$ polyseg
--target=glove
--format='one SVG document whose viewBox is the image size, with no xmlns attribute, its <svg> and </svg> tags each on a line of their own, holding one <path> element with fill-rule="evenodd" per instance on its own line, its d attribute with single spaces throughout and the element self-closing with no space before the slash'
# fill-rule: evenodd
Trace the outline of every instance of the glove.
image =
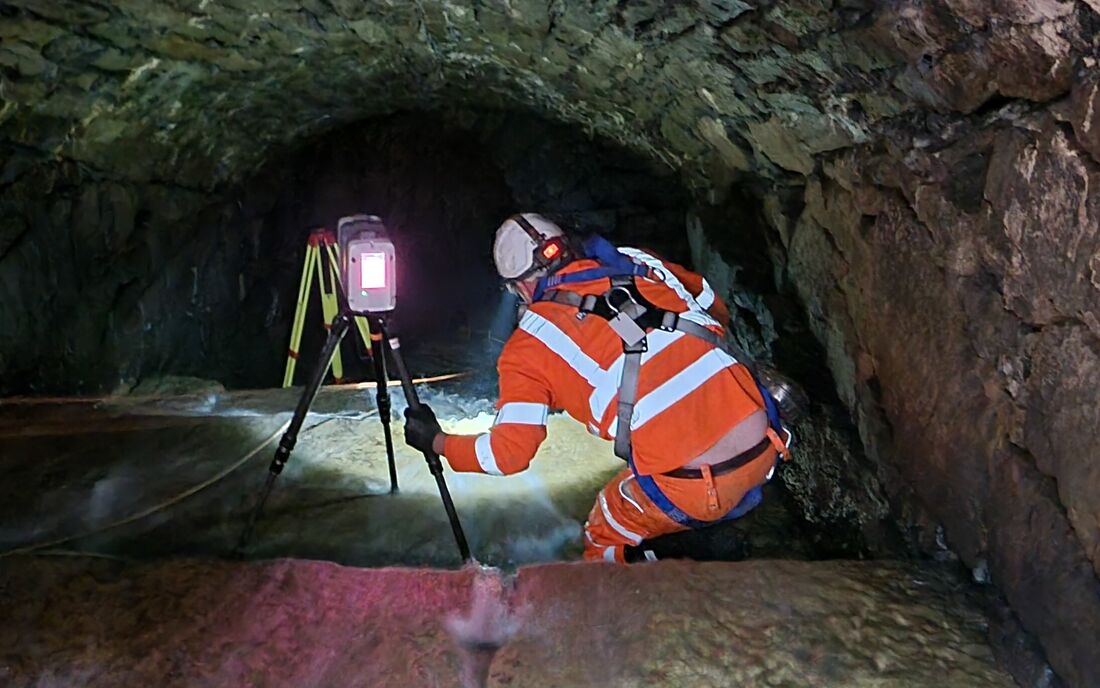
<svg viewBox="0 0 1100 688">
<path fill-rule="evenodd" d="M 405 421 L 404 435 L 405 441 L 408 445 L 424 453 L 433 453 L 433 446 L 434 438 L 442 431 L 434 413 L 428 405 L 421 405 L 417 410 L 407 407 L 404 413 Z"/>
</svg>

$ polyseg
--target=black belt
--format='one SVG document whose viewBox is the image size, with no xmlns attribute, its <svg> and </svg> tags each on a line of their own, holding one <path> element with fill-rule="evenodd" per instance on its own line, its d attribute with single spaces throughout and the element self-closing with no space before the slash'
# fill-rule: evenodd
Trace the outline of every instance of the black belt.
<svg viewBox="0 0 1100 688">
<path fill-rule="evenodd" d="M 760 443 L 732 458 L 710 466 L 712 476 L 718 476 L 740 468 L 763 455 L 765 451 L 773 446 L 770 438 L 765 437 Z M 661 474 L 661 475 L 674 478 L 695 479 L 703 479 L 703 473 L 700 469 L 683 467 Z"/>
</svg>

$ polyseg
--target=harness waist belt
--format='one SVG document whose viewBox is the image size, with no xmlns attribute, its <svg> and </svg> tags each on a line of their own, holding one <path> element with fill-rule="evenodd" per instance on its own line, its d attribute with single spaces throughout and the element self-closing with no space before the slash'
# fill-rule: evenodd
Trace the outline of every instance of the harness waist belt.
<svg viewBox="0 0 1100 688">
<path fill-rule="evenodd" d="M 717 476 L 725 474 L 740 468 L 763 455 L 772 445 L 770 438 L 766 437 L 755 446 L 731 458 L 716 464 L 712 464 L 710 468 L 712 475 Z M 661 475 L 674 478 L 693 479 L 703 479 L 703 473 L 700 469 L 683 467 L 661 474 Z"/>
</svg>

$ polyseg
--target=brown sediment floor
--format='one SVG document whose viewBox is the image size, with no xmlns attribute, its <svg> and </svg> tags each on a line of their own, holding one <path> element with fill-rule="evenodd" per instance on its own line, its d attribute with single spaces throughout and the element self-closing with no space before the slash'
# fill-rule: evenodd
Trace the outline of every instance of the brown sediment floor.
<svg viewBox="0 0 1100 688">
<path fill-rule="evenodd" d="M 891 562 L 807 562 L 759 560 L 734 563 L 660 562 L 629 567 L 579 563 L 527 566 L 499 587 L 510 633 L 489 666 L 487 686 L 632 686 L 719 687 L 790 686 L 1010 688 L 1012 681 L 997 669 L 984 638 L 984 621 L 951 575 L 933 566 Z M 0 630 L 0 680 L 4 685 L 167 686 L 459 686 L 465 657 L 448 634 L 449 618 L 470 616 L 474 579 L 488 573 L 418 569 L 352 569 L 329 563 L 288 560 L 238 563 L 186 560 L 133 564 L 96 560 L 19 557 L 0 561 L 0 604 L 6 619 Z"/>
</svg>

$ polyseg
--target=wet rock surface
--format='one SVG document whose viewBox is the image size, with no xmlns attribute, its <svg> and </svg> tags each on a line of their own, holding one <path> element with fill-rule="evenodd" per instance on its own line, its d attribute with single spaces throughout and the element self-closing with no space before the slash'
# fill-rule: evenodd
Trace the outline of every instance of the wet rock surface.
<svg viewBox="0 0 1100 688">
<path fill-rule="evenodd" d="M 995 668 L 984 638 L 984 622 L 955 578 L 937 567 L 885 562 L 804 562 L 760 561 L 733 564 L 666 562 L 629 567 L 577 564 L 545 565 L 520 569 L 515 579 L 489 587 L 500 592 L 501 622 L 514 625 L 488 667 L 487 686 L 762 686 L 789 685 L 1009 687 L 1012 679 Z M 456 619 L 469 618 L 487 601 L 474 591 L 487 572 L 404 569 L 358 570 L 308 560 L 237 563 L 185 560 L 132 565 L 109 562 L 24 558 L 0 562 L 0 597 L 10 619 L 0 631 L 0 674 L 8 685 L 75 684 L 94 686 L 166 685 L 345 686 L 460 686 L 465 657 L 452 635 Z"/>
<path fill-rule="evenodd" d="M 1087 635 L 1100 635 L 1100 588 L 1096 555 L 1098 501 L 1095 448 L 1100 436 L 1096 387 L 1100 368 L 1100 293 L 1093 264 L 1100 253 L 1100 210 L 1095 192 L 1100 167 L 1049 114 L 1008 107 L 985 129 L 969 125 L 910 155 L 901 167 L 890 154 L 854 153 L 836 158 L 825 170 L 825 179 L 807 184 L 804 210 L 794 226 L 788 249 L 790 276 L 814 317 L 810 321 L 827 348 L 840 395 L 853 411 L 868 454 L 877 462 L 888 493 L 917 508 L 902 517 L 922 530 L 930 542 L 937 523 L 943 526 L 947 543 L 972 568 L 988 564 L 994 582 L 1003 588 L 1028 627 L 1047 638 L 1063 638 L 1066 628 L 1088 629 Z M 1046 646 L 1052 660 L 1076 685 L 1091 685 L 1100 667 L 1096 644 L 1078 645 L 1067 639 Z M 873 187 L 859 181 L 870 176 L 880 181 Z"/>
</svg>

